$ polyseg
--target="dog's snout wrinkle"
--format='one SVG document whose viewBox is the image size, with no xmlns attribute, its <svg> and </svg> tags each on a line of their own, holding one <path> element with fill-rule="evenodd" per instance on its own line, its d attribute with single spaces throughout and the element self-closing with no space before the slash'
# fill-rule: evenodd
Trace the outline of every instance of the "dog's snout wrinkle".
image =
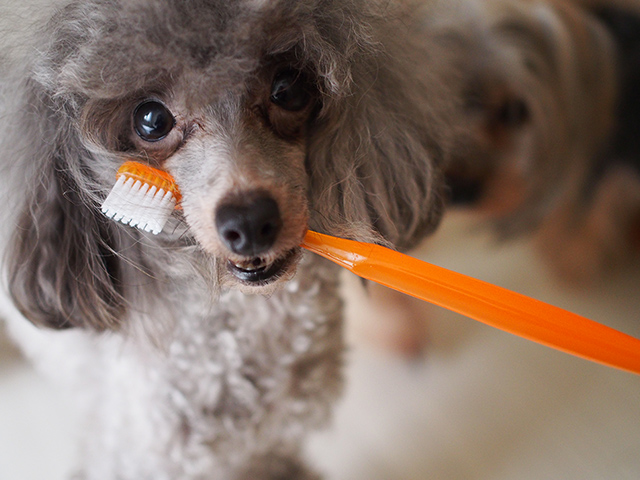
<svg viewBox="0 0 640 480">
<path fill-rule="evenodd" d="M 277 202 L 271 197 L 265 194 L 257 195 L 248 195 L 246 199 L 236 199 L 220 206 L 216 211 L 215 220 L 217 231 L 223 243 L 231 252 L 248 257 L 254 257 L 272 248 L 282 228 L 282 220 Z"/>
</svg>

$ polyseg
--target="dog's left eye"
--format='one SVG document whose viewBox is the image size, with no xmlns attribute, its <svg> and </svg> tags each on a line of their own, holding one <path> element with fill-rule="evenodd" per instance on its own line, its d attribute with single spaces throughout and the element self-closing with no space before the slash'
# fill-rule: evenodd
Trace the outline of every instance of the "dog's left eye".
<svg viewBox="0 0 640 480">
<path fill-rule="evenodd" d="M 285 110 L 294 112 L 302 110 L 308 105 L 311 98 L 304 74 L 296 70 L 288 69 L 277 73 L 272 83 L 270 99 L 272 103 Z"/>
<path fill-rule="evenodd" d="M 163 139 L 169 134 L 175 125 L 175 119 L 169 110 L 161 102 L 151 100 L 142 103 L 138 105 L 134 112 L 134 129 L 139 137 L 148 142 L 155 142 Z"/>
</svg>

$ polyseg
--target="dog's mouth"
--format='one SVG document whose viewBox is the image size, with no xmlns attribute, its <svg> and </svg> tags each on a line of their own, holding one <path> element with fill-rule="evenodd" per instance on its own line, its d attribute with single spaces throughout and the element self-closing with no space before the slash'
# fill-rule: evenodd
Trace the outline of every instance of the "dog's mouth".
<svg viewBox="0 0 640 480">
<path fill-rule="evenodd" d="M 263 286 L 271 283 L 277 280 L 286 274 L 295 263 L 299 256 L 301 249 L 298 247 L 288 251 L 282 256 L 270 262 L 261 257 L 257 257 L 243 261 L 237 262 L 229 260 L 228 265 L 228 271 L 244 284 L 254 286 Z"/>
</svg>

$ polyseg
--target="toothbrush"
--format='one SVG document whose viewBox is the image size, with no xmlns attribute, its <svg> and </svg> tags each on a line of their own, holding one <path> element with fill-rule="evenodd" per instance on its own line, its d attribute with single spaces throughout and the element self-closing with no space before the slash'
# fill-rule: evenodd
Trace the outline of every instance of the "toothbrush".
<svg viewBox="0 0 640 480">
<path fill-rule="evenodd" d="M 608 366 L 640 374 L 640 340 L 576 314 L 517 293 L 425 262 L 381 246 L 333 237 L 309 231 L 303 242 L 303 247 L 332 261 L 360 276 L 412 296 L 443 307 L 494 327 L 550 347 Z"/>
<path fill-rule="evenodd" d="M 640 375 L 640 340 L 588 319 L 559 308 L 508 290 L 428 263 L 378 245 L 346 240 L 310 231 L 306 235 L 301 246 L 334 262 L 360 276 L 404 293 L 459 313 L 489 325 L 522 337 L 592 361 Z M 102 206 L 102 211 L 110 218 L 155 234 L 159 233 L 181 198 L 178 186 L 169 174 L 136 162 L 125 162 L 118 172 L 116 184 Z"/>
</svg>

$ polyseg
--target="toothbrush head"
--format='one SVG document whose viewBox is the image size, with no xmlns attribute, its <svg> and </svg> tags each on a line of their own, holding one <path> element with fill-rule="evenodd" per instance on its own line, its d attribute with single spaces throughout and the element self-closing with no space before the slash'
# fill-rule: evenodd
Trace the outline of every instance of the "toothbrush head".
<svg viewBox="0 0 640 480">
<path fill-rule="evenodd" d="M 106 216 L 114 220 L 153 234 L 157 234 L 161 232 L 166 222 L 181 200 L 180 192 L 173 177 L 166 172 L 135 161 L 127 161 L 119 169 L 116 175 L 116 183 L 104 202 L 101 209 Z"/>
</svg>

